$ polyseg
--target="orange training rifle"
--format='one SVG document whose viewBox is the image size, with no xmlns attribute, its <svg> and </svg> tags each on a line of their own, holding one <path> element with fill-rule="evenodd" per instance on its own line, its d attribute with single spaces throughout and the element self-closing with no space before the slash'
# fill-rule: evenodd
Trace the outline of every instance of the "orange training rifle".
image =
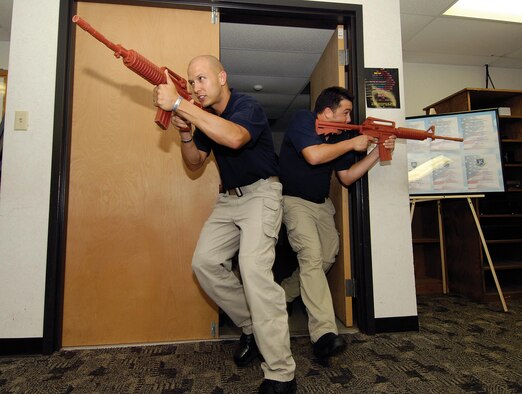
<svg viewBox="0 0 522 394">
<path fill-rule="evenodd" d="M 423 140 L 428 138 L 449 140 L 463 142 L 462 138 L 439 136 L 435 136 L 435 126 L 431 125 L 427 131 L 401 127 L 395 128 L 395 122 L 369 117 L 360 125 L 353 125 L 340 122 L 334 122 L 320 121 L 316 118 L 316 132 L 319 134 L 339 134 L 343 131 L 348 130 L 356 130 L 361 134 L 372 136 L 378 139 L 377 143 L 379 151 L 379 157 L 381 161 L 387 161 L 391 160 L 391 151 L 384 147 L 384 142 L 389 136 L 394 135 L 398 138 L 417 140 Z"/>
<path fill-rule="evenodd" d="M 173 81 L 179 95 L 185 99 L 190 101 L 192 98 L 187 89 L 187 81 L 183 78 L 171 70 L 165 67 L 159 67 L 137 52 L 131 49 L 127 50 L 119 44 L 115 44 L 110 41 L 79 16 L 74 15 L 72 21 L 95 38 L 104 44 L 109 48 L 114 51 L 114 56 L 118 58 L 122 57 L 124 65 L 146 80 L 153 85 L 165 84 L 167 82 L 164 70 L 167 70 L 169 75 Z M 156 124 L 164 130 L 168 129 L 172 113 L 171 111 L 165 111 L 158 107 L 155 120 Z M 201 108 L 203 107 L 195 101 L 194 104 Z"/>
</svg>

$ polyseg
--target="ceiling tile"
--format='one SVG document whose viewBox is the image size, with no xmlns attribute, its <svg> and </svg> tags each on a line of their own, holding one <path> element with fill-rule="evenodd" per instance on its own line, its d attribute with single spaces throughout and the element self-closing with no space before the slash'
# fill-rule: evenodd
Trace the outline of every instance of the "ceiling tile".
<svg viewBox="0 0 522 394">
<path fill-rule="evenodd" d="M 492 64 L 499 59 L 499 57 L 481 56 L 473 56 L 473 55 L 438 53 L 423 51 L 425 52 L 417 51 L 403 51 L 403 61 L 407 63 L 420 63 L 437 64 L 460 65 L 482 66 L 486 64 Z"/>
<path fill-rule="evenodd" d="M 285 106 L 289 104 L 293 99 L 294 95 L 281 94 L 257 93 L 249 93 L 249 95 L 253 97 L 261 103 L 265 104 L 267 108 Z"/>
<path fill-rule="evenodd" d="M 282 51 L 285 52 L 300 52 L 321 54 L 329 40 L 334 32 L 333 30 L 279 26 L 249 25 L 245 24 L 223 23 L 220 26 L 220 45 L 222 49 L 249 49 L 264 50 L 272 52 Z"/>
<path fill-rule="evenodd" d="M 0 41 L 10 41 L 11 31 L 11 23 L 13 7 L 13 0 L 0 0 Z"/>
<path fill-rule="evenodd" d="M 428 25 L 416 36 L 402 47 L 407 51 L 427 51 L 435 53 L 440 53 L 468 55 L 502 56 L 519 48 L 522 41 L 522 24 L 504 23 L 452 17 L 444 17 L 437 19 Z"/>
<path fill-rule="evenodd" d="M 238 75 L 227 72 L 229 86 L 243 92 L 251 92 L 255 93 L 253 87 L 256 83 L 263 86 L 262 93 L 270 93 L 285 92 L 292 95 L 300 93 L 307 84 L 310 78 L 277 77 L 269 76 Z"/>
<path fill-rule="evenodd" d="M 418 15 L 402 15 L 401 20 L 401 25 L 402 43 L 405 44 L 426 27 L 430 23 L 434 20 L 434 17 Z"/>
<path fill-rule="evenodd" d="M 286 77 L 309 78 L 321 54 L 314 54 L 302 52 L 277 52 L 256 50 L 252 51 L 237 49 L 221 49 L 221 59 L 226 70 L 232 74 L 242 75 L 265 76 Z"/>
<path fill-rule="evenodd" d="M 508 54 L 508 57 L 513 58 L 521 59 L 522 57 L 522 48 L 516 50 L 515 51 Z"/>
<path fill-rule="evenodd" d="M 522 69 L 522 58 L 520 57 L 516 58 L 512 57 L 500 57 L 495 60 L 488 63 L 491 66 L 502 68 Z"/>
<path fill-rule="evenodd" d="M 401 14 L 412 14 L 434 16 L 439 16 L 449 8 L 457 0 L 400 0 L 400 6 Z"/>
</svg>

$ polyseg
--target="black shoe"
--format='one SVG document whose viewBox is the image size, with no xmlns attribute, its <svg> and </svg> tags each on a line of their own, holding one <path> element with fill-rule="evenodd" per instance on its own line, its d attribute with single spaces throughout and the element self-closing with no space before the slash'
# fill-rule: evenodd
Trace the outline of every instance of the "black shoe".
<svg viewBox="0 0 522 394">
<path fill-rule="evenodd" d="M 295 394 L 297 389 L 295 377 L 292 381 L 286 382 L 282 382 L 268 379 L 264 379 L 261 385 L 260 385 L 258 393 L 261 394 Z"/>
<path fill-rule="evenodd" d="M 313 351 L 315 356 L 319 358 L 325 358 L 336 355 L 344 351 L 347 345 L 345 340 L 340 336 L 330 332 L 325 334 L 319 338 L 317 342 L 313 344 Z"/>
<path fill-rule="evenodd" d="M 243 333 L 240 338 L 236 349 L 234 353 L 234 360 L 237 366 L 242 367 L 246 366 L 252 361 L 259 355 L 259 351 L 256 344 L 255 339 L 253 334 L 248 335 Z"/>
</svg>

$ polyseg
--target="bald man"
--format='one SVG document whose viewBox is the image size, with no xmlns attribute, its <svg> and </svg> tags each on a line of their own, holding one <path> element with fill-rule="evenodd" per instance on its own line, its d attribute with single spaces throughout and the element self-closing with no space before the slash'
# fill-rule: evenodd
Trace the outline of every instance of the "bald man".
<svg viewBox="0 0 522 394">
<path fill-rule="evenodd" d="M 167 73 L 167 83 L 154 88 L 153 95 L 154 104 L 164 110 L 173 111 L 172 123 L 180 130 L 182 158 L 190 170 L 199 170 L 213 151 L 220 172 L 221 186 L 213 211 L 203 227 L 193 257 L 192 266 L 202 288 L 243 332 L 233 358 L 238 366 L 246 366 L 261 353 L 264 378 L 258 393 L 296 393 L 296 384 L 294 376 L 295 363 L 291 353 L 288 321 L 284 291 L 273 279 L 272 269 L 275 257 L 275 247 L 282 220 L 282 186 L 277 176 L 279 170 L 270 128 L 264 110 L 252 97 L 232 91 L 227 84 L 227 74 L 219 60 L 212 56 L 204 55 L 193 59 L 188 66 L 188 81 L 196 98 L 209 112 L 201 109 L 179 96 Z M 238 258 L 241 280 L 231 270 L 231 260 L 239 250 Z M 189 126 L 189 131 L 181 131 Z"/>
</svg>

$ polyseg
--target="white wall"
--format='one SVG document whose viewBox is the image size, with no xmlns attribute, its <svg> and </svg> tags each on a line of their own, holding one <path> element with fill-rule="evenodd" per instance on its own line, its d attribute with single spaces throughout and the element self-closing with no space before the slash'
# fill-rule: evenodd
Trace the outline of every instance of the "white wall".
<svg viewBox="0 0 522 394">
<path fill-rule="evenodd" d="M 459 66 L 449 65 L 404 63 L 405 87 L 403 94 L 406 104 L 406 116 L 411 116 L 424 115 L 423 108 L 428 106 L 464 88 L 486 88 L 486 74 L 485 67 Z M 513 89 L 522 90 L 522 70 L 489 67 L 489 73 L 494 85 L 495 89 Z M 488 88 L 493 88 L 490 82 Z"/>
<path fill-rule="evenodd" d="M 375 318 L 410 316 L 416 316 L 417 314 L 411 231 L 409 215 L 409 200 L 407 176 L 407 167 L 405 143 L 397 142 L 392 162 L 375 166 L 369 173 L 369 194 L 374 296 Z M 364 67 L 369 68 L 396 68 L 399 72 L 399 91 L 404 92 L 401 37 L 400 10 L 399 0 L 365 0 L 355 1 L 336 1 L 340 3 L 363 4 Z M 405 113 L 404 102 L 401 98 L 403 103 L 399 109 L 367 109 L 367 116 L 395 121 L 398 126 L 404 122 Z"/>
<path fill-rule="evenodd" d="M 59 2 L 55 0 L 14 0 L 9 62 L 8 90 L 6 112 L 2 181 L 0 192 L 0 338 L 20 338 L 43 337 L 43 316 L 50 182 L 51 155 L 54 107 Z M 18 110 L 29 111 L 29 129 L 25 131 L 14 131 L 14 113 Z"/>
<path fill-rule="evenodd" d="M 397 143 L 392 161 L 382 165 L 376 165 L 369 173 L 369 195 L 375 316 L 377 318 L 408 316 L 416 316 L 417 312 L 411 230 L 409 211 L 409 201 L 406 152 L 404 141 Z M 401 37 L 400 10 L 399 0 L 378 1 L 380 0 L 363 2 L 364 54 L 365 68 L 397 68 L 399 75 L 399 90 L 404 92 Z M 367 109 L 367 116 L 395 121 L 400 126 L 404 121 L 405 114 L 404 103 L 397 109 Z"/>
</svg>

